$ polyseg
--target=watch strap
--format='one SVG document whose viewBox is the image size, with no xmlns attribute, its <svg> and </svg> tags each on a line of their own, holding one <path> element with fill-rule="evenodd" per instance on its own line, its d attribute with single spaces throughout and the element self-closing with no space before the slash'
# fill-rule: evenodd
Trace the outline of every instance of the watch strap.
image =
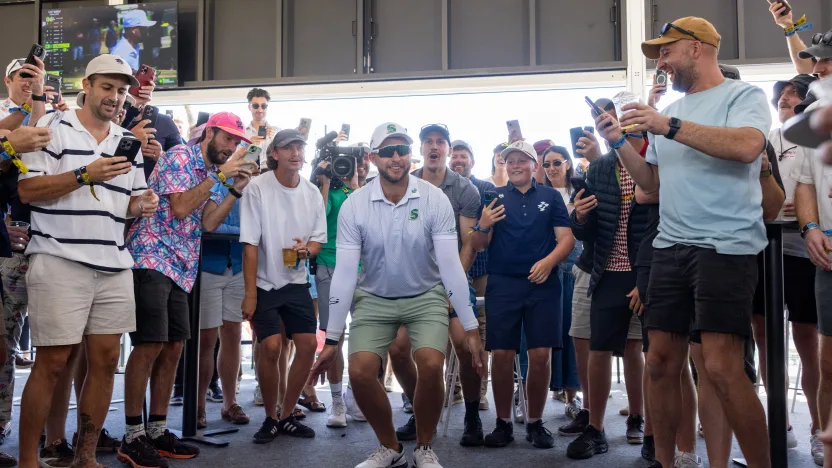
<svg viewBox="0 0 832 468">
<path fill-rule="evenodd" d="M 681 121 L 677 118 L 670 118 L 670 128 L 669 132 L 665 136 L 666 138 L 673 140 L 676 134 L 681 126 Z"/>
<path fill-rule="evenodd" d="M 760 172 L 760 178 L 764 178 L 772 176 L 772 171 L 771 169 L 767 169 Z"/>
<path fill-rule="evenodd" d="M 33 101 L 46 102 L 47 102 L 47 98 L 45 94 L 38 95 L 34 95 L 34 93 L 31 97 Z"/>
<path fill-rule="evenodd" d="M 809 222 L 800 229 L 800 233 L 801 237 L 805 237 L 806 233 L 811 230 L 814 229 L 819 229 L 819 225 L 817 223 L 813 222 Z"/>
</svg>

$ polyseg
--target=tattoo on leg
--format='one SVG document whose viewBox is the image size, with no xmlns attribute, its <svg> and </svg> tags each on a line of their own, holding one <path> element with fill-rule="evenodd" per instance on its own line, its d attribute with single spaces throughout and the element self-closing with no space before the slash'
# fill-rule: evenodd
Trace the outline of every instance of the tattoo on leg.
<svg viewBox="0 0 832 468">
<path fill-rule="evenodd" d="M 79 427 L 78 440 L 75 449 L 75 460 L 73 465 L 78 467 L 91 465 L 96 467 L 96 448 L 100 431 L 92 422 L 90 416 L 82 413 L 79 419 Z"/>
</svg>

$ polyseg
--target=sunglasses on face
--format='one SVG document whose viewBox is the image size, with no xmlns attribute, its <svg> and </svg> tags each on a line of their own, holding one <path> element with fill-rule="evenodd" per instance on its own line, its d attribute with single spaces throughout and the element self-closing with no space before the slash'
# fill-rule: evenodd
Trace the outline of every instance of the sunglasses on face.
<svg viewBox="0 0 832 468">
<path fill-rule="evenodd" d="M 396 153 L 401 157 L 408 156 L 411 152 L 411 146 L 404 144 L 398 145 L 392 145 L 381 148 L 377 150 L 377 154 L 382 158 L 392 158 Z"/>
<path fill-rule="evenodd" d="M 266 110 L 269 106 L 270 105 L 266 103 L 262 104 L 256 103 L 252 103 L 251 106 L 254 110 L 257 110 L 261 108 L 261 106 L 263 110 Z"/>
<path fill-rule="evenodd" d="M 677 26 L 672 23 L 666 23 L 662 28 L 660 33 L 660 37 L 666 35 L 672 28 L 688 36 L 692 37 L 699 42 L 704 42 L 695 35 L 695 34 L 690 31 L 681 28 Z"/>
<path fill-rule="evenodd" d="M 550 162 L 546 162 L 542 163 L 542 167 L 545 169 L 552 167 L 550 166 L 559 167 L 565 163 L 567 161 L 561 160 L 555 160 L 557 161 Z"/>
<path fill-rule="evenodd" d="M 812 41 L 812 45 L 817 45 L 821 43 L 825 45 L 832 45 L 832 31 L 825 33 L 817 33 L 813 35 Z"/>
</svg>

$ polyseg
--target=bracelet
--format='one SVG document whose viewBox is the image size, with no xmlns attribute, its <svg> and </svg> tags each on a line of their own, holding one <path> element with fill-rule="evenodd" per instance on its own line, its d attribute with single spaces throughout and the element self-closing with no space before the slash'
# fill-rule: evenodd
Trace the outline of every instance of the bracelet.
<svg viewBox="0 0 832 468">
<path fill-rule="evenodd" d="M 766 170 L 764 170 L 760 172 L 760 178 L 766 178 L 772 176 L 772 170 L 770 169 Z"/>
<path fill-rule="evenodd" d="M 11 144 L 6 137 L 0 137 L 0 144 L 7 155 L 12 158 L 18 155 L 17 154 L 17 153 Z"/>
<path fill-rule="evenodd" d="M 86 166 L 83 166 L 77 170 L 80 172 L 81 178 L 84 184 L 90 186 L 90 191 L 93 197 L 98 201 L 100 201 L 96 194 L 94 190 L 94 183 L 91 179 L 87 171 Z"/>
<path fill-rule="evenodd" d="M 38 95 L 32 94 L 31 98 L 32 98 L 33 101 L 44 102 L 44 103 L 47 102 L 47 98 L 45 94 Z"/>
<path fill-rule="evenodd" d="M 611 148 L 616 150 L 622 147 L 627 142 L 626 140 L 626 136 L 622 136 L 617 142 L 613 143 L 610 144 Z"/>
<path fill-rule="evenodd" d="M 86 183 L 83 178 L 82 173 L 80 169 L 74 169 L 73 172 L 76 178 L 77 183 L 80 185 L 86 185 Z"/>
<path fill-rule="evenodd" d="M 327 338 L 325 341 L 325 345 L 332 346 L 337 346 L 339 342 L 338 340 L 335 340 Z"/>
<path fill-rule="evenodd" d="M 479 222 L 473 227 L 471 232 L 480 232 L 484 234 L 488 234 L 490 233 L 492 228 L 484 229 L 482 229 L 479 223 Z"/>
</svg>

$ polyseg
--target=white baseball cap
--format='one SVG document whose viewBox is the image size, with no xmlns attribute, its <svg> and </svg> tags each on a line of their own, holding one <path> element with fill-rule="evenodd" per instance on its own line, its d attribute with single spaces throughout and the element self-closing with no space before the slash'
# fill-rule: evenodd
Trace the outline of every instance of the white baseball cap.
<svg viewBox="0 0 832 468">
<path fill-rule="evenodd" d="M 84 78 L 88 78 L 92 75 L 101 74 L 117 74 L 127 76 L 132 87 L 139 87 L 140 83 L 133 75 L 132 68 L 120 56 L 109 54 L 102 54 L 92 59 L 87 65 Z"/>
<path fill-rule="evenodd" d="M 413 140 L 407 133 L 407 129 L 398 124 L 392 122 L 388 122 L 378 126 L 373 133 L 370 143 L 370 151 L 375 152 L 378 150 L 385 139 L 396 137 L 406 140 L 408 144 L 413 144 Z"/>
<path fill-rule="evenodd" d="M 509 154 L 515 152 L 519 152 L 524 154 L 530 159 L 535 162 L 537 162 L 536 152 L 533 145 L 527 142 L 523 141 L 516 141 L 508 146 L 508 147 L 501 152 L 501 156 L 505 161 Z"/>
<path fill-rule="evenodd" d="M 26 58 L 21 58 L 19 59 L 15 59 L 11 61 L 8 65 L 6 69 L 6 77 L 10 76 L 14 73 L 22 68 L 25 62 Z"/>
<path fill-rule="evenodd" d="M 126 11 L 122 15 L 122 23 L 125 28 L 136 27 L 147 27 L 156 25 L 156 21 L 148 20 L 147 13 L 143 10 L 135 9 Z"/>
</svg>

